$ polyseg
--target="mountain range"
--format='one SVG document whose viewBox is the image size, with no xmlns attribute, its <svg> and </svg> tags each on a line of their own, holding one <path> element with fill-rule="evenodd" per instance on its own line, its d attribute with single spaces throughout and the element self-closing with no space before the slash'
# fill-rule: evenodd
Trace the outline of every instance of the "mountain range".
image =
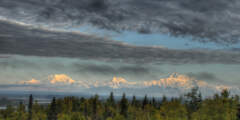
<svg viewBox="0 0 240 120">
<path fill-rule="evenodd" d="M 237 87 L 222 85 L 210 84 L 204 81 L 200 80 L 196 80 L 195 78 L 182 74 L 176 73 L 172 73 L 167 77 L 159 79 L 161 80 L 141 81 L 136 82 L 128 81 L 121 77 L 113 77 L 112 80 L 103 82 L 99 81 L 92 82 L 80 81 L 73 80 L 72 78 L 64 74 L 58 74 L 49 76 L 47 81 L 43 83 L 35 79 L 27 81 L 23 81 L 18 83 L 19 86 L 24 85 L 24 89 L 31 90 L 34 88 L 34 90 L 54 90 L 60 92 L 79 92 L 93 94 L 101 94 L 106 95 L 112 91 L 116 94 L 120 95 L 125 92 L 128 95 L 133 95 L 142 96 L 146 94 L 149 96 L 176 96 L 183 95 L 188 92 L 194 87 L 198 87 L 201 92 L 204 96 L 209 96 L 215 93 L 221 92 L 224 89 L 228 89 L 232 93 L 236 94 L 240 93 L 240 89 Z"/>
</svg>

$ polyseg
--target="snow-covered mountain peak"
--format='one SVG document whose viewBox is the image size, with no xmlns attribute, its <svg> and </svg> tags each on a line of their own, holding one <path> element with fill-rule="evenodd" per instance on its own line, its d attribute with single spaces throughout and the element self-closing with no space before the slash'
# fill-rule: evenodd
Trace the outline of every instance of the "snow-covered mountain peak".
<svg viewBox="0 0 240 120">
<path fill-rule="evenodd" d="M 68 89 L 74 89 L 78 91 L 82 90 L 86 92 L 97 93 L 101 92 L 108 93 L 112 91 L 123 93 L 123 92 L 136 95 L 139 94 L 139 95 L 148 94 L 156 96 L 168 95 L 169 94 L 175 96 L 182 94 L 183 94 L 189 91 L 194 87 L 198 87 L 202 94 L 206 96 L 216 93 L 220 92 L 224 89 L 227 89 L 233 93 L 237 93 L 236 94 L 240 93 L 240 91 L 239 87 L 237 87 L 225 85 L 209 83 L 202 80 L 198 80 L 192 77 L 190 77 L 186 75 L 177 73 L 172 73 L 174 74 L 171 74 L 167 77 L 162 78 L 158 80 L 144 81 L 134 80 L 137 82 L 132 82 L 131 78 L 129 81 L 122 77 L 114 77 L 108 81 L 94 81 L 78 80 L 74 80 L 70 77 L 64 74 L 62 74 L 52 75 L 48 77 L 48 81 L 41 81 L 34 79 L 27 81 L 23 81 L 17 84 L 24 85 L 26 86 L 24 87 L 33 87 L 36 85 L 40 85 L 46 88 L 56 88 L 56 90 L 60 90 L 59 89 L 64 87 Z"/>
<path fill-rule="evenodd" d="M 128 83 L 128 81 L 121 77 L 113 77 L 112 81 L 111 82 L 115 84 Z"/>
<path fill-rule="evenodd" d="M 176 87 L 185 88 L 191 88 L 197 85 L 198 81 L 197 81 L 194 79 L 185 75 L 183 75 L 178 73 L 174 73 L 169 76 L 170 77 L 159 79 L 161 80 L 146 81 L 144 82 L 144 86 L 148 87 L 151 86 L 156 86 L 163 87 L 167 88 L 165 87 L 169 87 L 178 88 Z M 200 83 L 203 85 L 203 82 Z"/>
<path fill-rule="evenodd" d="M 112 78 L 111 82 L 108 83 L 109 87 L 116 88 L 120 88 L 133 86 L 137 84 L 136 82 L 130 82 L 125 79 L 121 77 L 113 77 L 113 80 Z"/>
</svg>

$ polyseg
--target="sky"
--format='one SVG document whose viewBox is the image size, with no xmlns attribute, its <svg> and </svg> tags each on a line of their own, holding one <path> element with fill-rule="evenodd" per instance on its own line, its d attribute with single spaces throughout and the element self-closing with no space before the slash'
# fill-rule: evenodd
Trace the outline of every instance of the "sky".
<svg viewBox="0 0 240 120">
<path fill-rule="evenodd" d="M 130 83 L 158 80 L 169 77 L 174 73 L 178 73 L 190 77 L 195 80 L 203 81 L 210 84 L 240 87 L 240 8 L 240 1 L 236 0 L 149 0 L 145 1 L 133 0 L 27 0 L 0 0 L 0 90 L 7 88 L 12 91 L 18 88 L 32 90 L 36 87 L 43 88 L 48 84 L 54 84 L 48 88 L 48 90 L 65 89 L 71 91 L 71 84 L 75 82 L 79 84 L 87 83 L 91 84 L 104 83 L 110 81 L 115 77 L 122 78 Z M 64 83 L 64 87 L 60 86 Z"/>
</svg>

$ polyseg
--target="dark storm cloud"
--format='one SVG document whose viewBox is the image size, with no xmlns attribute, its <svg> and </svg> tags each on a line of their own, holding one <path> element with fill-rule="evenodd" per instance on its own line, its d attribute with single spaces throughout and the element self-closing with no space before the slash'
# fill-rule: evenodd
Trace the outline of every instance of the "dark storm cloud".
<svg viewBox="0 0 240 120">
<path fill-rule="evenodd" d="M 11 24 L 7 22 L 0 21 L 0 30 L 0 54 L 9 54 L 30 55 L 34 56 L 57 57 L 64 57 L 101 60 L 106 61 L 117 61 L 133 63 L 152 63 L 150 62 L 161 63 L 179 64 L 186 63 L 213 63 L 240 64 L 240 52 L 224 51 L 197 50 L 177 50 L 162 48 L 155 47 L 151 47 L 133 46 L 110 40 L 106 38 L 101 38 L 94 36 L 90 35 L 86 35 L 78 33 L 62 32 L 50 31 L 42 29 L 38 29 L 30 27 L 15 25 L 17 24 Z"/>
<path fill-rule="evenodd" d="M 133 30 L 143 34 L 154 32 L 169 33 L 175 36 L 193 36 L 195 40 L 202 42 L 212 42 L 222 44 L 233 44 L 240 41 L 240 0 L 0 0 L 0 16 L 35 24 L 47 24 L 55 26 L 76 26 L 84 24 L 90 24 L 101 28 L 118 31 L 127 30 Z"/>
<path fill-rule="evenodd" d="M 152 68 L 143 65 L 127 64 L 120 64 L 122 63 L 114 64 L 96 64 L 97 61 L 88 61 L 86 64 L 86 60 L 84 63 L 82 60 L 72 61 L 61 59 L 63 61 L 59 61 L 59 59 L 53 59 L 52 61 L 50 60 L 46 62 L 42 62 L 41 60 L 37 61 L 34 61 L 34 60 L 30 58 L 26 60 L 27 59 L 21 59 L 17 57 L 11 57 L 13 58 L 5 59 L 2 63 L 0 60 L 0 68 L 5 69 L 11 68 L 16 69 L 20 68 L 20 69 L 24 68 L 25 70 L 28 69 L 32 69 L 36 68 L 41 69 L 49 69 L 60 70 L 65 69 L 65 71 L 69 71 L 72 73 L 77 73 L 75 74 L 84 73 L 100 74 L 117 75 L 125 74 L 132 75 L 142 75 L 149 74 Z"/>
<path fill-rule="evenodd" d="M 110 59 L 108 60 L 117 59 L 122 59 L 127 61 L 148 62 L 153 61 L 179 63 L 194 63 L 198 62 L 203 63 L 215 62 L 226 63 L 238 63 L 239 54 L 235 53 L 227 52 L 215 52 L 205 51 L 183 50 L 181 51 L 164 49 L 160 48 L 142 47 L 137 47 L 126 45 L 116 42 L 102 38 L 96 38 L 95 36 L 91 36 L 78 34 L 59 32 L 54 32 L 46 31 L 38 29 L 27 28 L 6 23 L 7 22 L 1 22 L 0 27 L 6 29 L 1 29 L 1 34 L 2 34 L 0 42 L 4 44 L 0 44 L 0 52 L 4 54 L 11 54 L 34 55 L 40 56 L 73 57 L 89 58 L 104 59 Z"/>
<path fill-rule="evenodd" d="M 17 84 L 9 84 L 5 85 L 0 85 L 0 89 L 9 88 L 15 88 L 28 87 L 33 87 L 40 88 L 43 86 L 39 85 L 31 85 Z"/>
</svg>

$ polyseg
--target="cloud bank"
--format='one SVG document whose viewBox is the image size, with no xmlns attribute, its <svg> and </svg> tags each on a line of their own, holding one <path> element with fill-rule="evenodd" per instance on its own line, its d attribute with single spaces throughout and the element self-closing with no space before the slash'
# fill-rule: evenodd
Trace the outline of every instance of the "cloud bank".
<svg viewBox="0 0 240 120">
<path fill-rule="evenodd" d="M 117 31 L 130 30 L 137 31 L 140 33 L 147 34 L 153 32 L 168 33 L 175 36 L 192 36 L 196 40 L 202 42 L 212 42 L 222 44 L 233 44 L 239 42 L 240 32 L 239 28 L 240 26 L 240 0 L 146 0 L 142 1 L 136 0 L 40 0 L 0 0 L 0 16 L 5 18 L 23 21 L 27 23 L 38 25 L 46 25 L 54 27 L 65 27 L 80 26 L 86 24 L 92 25 L 100 28 Z"/>
<path fill-rule="evenodd" d="M 77 33 L 54 31 L 44 30 L 46 29 L 35 28 L 14 24 L 4 21 L 0 21 L 0 28 L 5 28 L 0 30 L 0 54 L 9 54 L 30 55 L 34 56 L 57 57 L 68 57 L 73 58 L 92 59 L 106 61 L 116 61 L 134 63 L 168 63 L 173 64 L 196 63 L 212 63 L 235 64 L 240 64 L 240 53 L 232 51 L 196 50 L 178 50 L 163 48 L 154 47 L 134 46 L 111 40 L 107 38 L 99 37 L 92 35 L 88 35 Z"/>
<path fill-rule="evenodd" d="M 199 73 L 195 74 L 197 73 L 189 73 L 188 76 L 192 77 L 199 80 L 205 80 L 216 81 L 220 79 L 218 78 L 217 77 L 217 76 L 211 73 L 205 72 L 201 72 Z"/>
</svg>

